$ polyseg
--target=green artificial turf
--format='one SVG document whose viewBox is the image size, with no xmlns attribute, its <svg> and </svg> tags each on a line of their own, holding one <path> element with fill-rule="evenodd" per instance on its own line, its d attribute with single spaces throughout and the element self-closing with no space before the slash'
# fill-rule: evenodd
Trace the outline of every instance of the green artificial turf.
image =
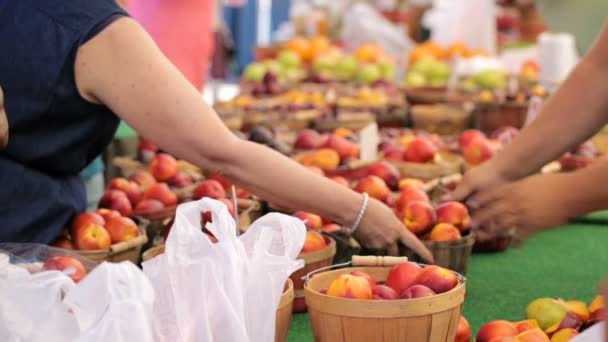
<svg viewBox="0 0 608 342">
<path fill-rule="evenodd" d="M 542 297 L 561 297 L 565 299 L 578 299 L 589 303 L 595 295 L 597 287 L 604 276 L 608 277 L 608 226 L 572 224 L 537 235 L 517 248 L 512 248 L 503 253 L 493 254 L 477 254 L 472 256 L 469 266 L 467 288 L 467 296 L 463 313 L 472 325 L 474 333 L 485 323 L 492 320 L 503 319 L 514 321 L 525 319 L 525 307 L 532 300 Z M 293 317 L 288 342 L 309 342 L 313 339 L 307 314 L 298 314 Z"/>
</svg>

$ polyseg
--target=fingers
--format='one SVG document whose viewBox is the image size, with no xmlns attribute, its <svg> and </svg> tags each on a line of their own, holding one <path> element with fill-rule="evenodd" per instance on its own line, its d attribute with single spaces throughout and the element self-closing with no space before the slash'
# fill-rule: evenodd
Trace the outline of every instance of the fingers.
<svg viewBox="0 0 608 342">
<path fill-rule="evenodd" d="M 413 251 L 427 262 L 431 264 L 435 262 L 432 254 L 422 242 L 412 233 L 406 229 L 401 229 L 401 234 L 400 241 L 406 246 L 413 250 Z"/>
<path fill-rule="evenodd" d="M 443 199 L 445 201 L 463 201 L 471 195 L 475 190 L 471 183 L 469 182 L 467 177 L 465 176 L 464 180 L 460 183 L 459 183 L 454 191 L 444 196 Z"/>
<path fill-rule="evenodd" d="M 500 188 L 498 189 L 489 191 L 477 192 L 473 195 L 466 201 L 466 205 L 473 210 L 481 208 L 487 205 L 491 202 L 497 199 L 500 193 L 504 190 Z"/>
</svg>

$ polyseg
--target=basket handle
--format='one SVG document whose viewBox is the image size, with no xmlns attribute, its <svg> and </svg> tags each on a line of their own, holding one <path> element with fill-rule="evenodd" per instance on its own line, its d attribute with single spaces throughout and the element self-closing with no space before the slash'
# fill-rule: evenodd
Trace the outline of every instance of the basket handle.
<svg viewBox="0 0 608 342">
<path fill-rule="evenodd" d="M 377 267 L 391 267 L 408 261 L 407 257 L 380 256 L 365 256 L 354 255 L 352 258 L 352 266 Z"/>
<path fill-rule="evenodd" d="M 144 234 L 142 234 L 135 238 L 127 241 L 120 242 L 111 246 L 109 250 L 111 255 L 117 254 L 138 246 L 143 245 L 148 242 L 148 237 Z"/>
</svg>

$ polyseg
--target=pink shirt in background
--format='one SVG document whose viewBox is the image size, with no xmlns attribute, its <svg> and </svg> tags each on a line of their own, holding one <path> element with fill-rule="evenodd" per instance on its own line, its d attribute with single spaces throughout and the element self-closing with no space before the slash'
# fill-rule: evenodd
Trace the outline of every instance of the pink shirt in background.
<svg viewBox="0 0 608 342">
<path fill-rule="evenodd" d="M 202 90 L 206 80 L 206 76 L 213 50 L 214 0 L 130 0 L 128 5 L 131 16 L 142 24 L 159 46 L 161 50 L 176 66 L 197 89 Z"/>
</svg>

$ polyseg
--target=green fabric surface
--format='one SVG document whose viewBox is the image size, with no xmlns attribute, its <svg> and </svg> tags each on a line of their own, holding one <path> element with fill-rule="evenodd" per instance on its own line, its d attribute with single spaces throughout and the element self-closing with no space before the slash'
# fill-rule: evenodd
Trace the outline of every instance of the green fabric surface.
<svg viewBox="0 0 608 342">
<path fill-rule="evenodd" d="M 120 139 L 132 137 L 136 136 L 137 134 L 130 126 L 123 121 L 122 120 L 115 134 L 115 139 Z"/>
<path fill-rule="evenodd" d="M 597 287 L 603 278 L 608 276 L 608 226 L 573 224 L 539 234 L 517 248 L 511 248 L 504 253 L 492 254 L 474 254 L 470 260 L 464 314 L 472 326 L 474 336 L 480 327 L 491 320 L 502 319 L 514 321 L 525 319 L 525 308 L 529 302 L 542 297 L 561 297 L 565 299 L 578 299 L 589 303 L 595 295 Z M 288 342 L 305 342 L 314 341 L 307 314 L 297 314 L 293 317 Z"/>
</svg>

